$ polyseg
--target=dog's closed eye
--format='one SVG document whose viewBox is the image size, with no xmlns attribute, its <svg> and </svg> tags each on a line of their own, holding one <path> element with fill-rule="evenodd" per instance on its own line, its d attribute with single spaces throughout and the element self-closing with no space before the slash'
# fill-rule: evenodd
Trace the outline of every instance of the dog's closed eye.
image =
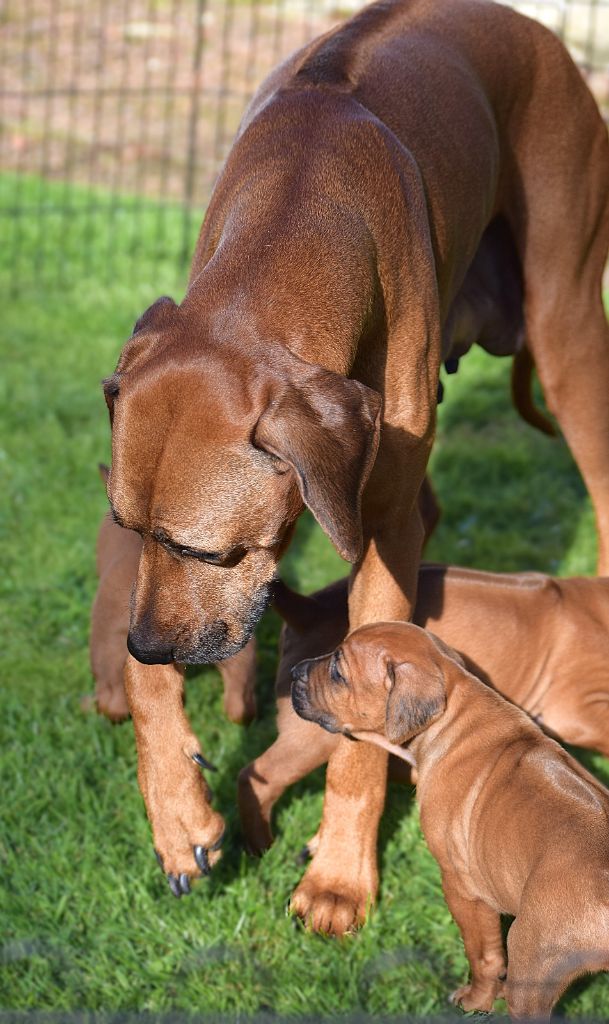
<svg viewBox="0 0 609 1024">
<path fill-rule="evenodd" d="M 329 667 L 329 675 L 332 682 L 346 684 L 346 680 L 340 671 L 338 664 L 340 657 L 340 651 L 336 651 L 331 657 Z"/>
</svg>

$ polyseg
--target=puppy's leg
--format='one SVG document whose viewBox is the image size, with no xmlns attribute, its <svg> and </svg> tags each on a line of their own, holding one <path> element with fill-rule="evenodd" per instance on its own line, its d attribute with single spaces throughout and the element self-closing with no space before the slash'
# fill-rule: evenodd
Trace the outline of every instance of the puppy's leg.
<svg viewBox="0 0 609 1024">
<path fill-rule="evenodd" d="M 512 1019 L 535 1020 L 549 1020 L 553 1006 L 570 982 L 583 970 L 568 970 L 569 952 L 560 948 L 561 935 L 553 936 L 548 928 L 548 921 L 537 921 L 534 929 L 524 913 L 513 922 L 508 935 L 508 974 L 505 989 L 508 1011 Z M 577 953 L 574 948 L 572 952 L 577 960 Z"/>
<path fill-rule="evenodd" d="M 337 745 L 338 737 L 299 717 L 292 708 L 288 698 L 280 710 L 280 733 L 276 741 L 259 757 L 239 772 L 238 798 L 241 821 L 247 848 L 258 856 L 271 845 L 273 838 L 271 827 L 272 808 L 287 787 L 291 786 L 313 770 L 326 762 Z"/>
<path fill-rule="evenodd" d="M 607 900 L 604 868 L 599 878 L 595 873 L 597 867 L 580 863 L 570 878 L 567 870 L 561 878 L 564 887 L 557 887 L 555 867 L 541 879 L 537 876 L 534 887 L 524 894 L 518 915 L 507 934 L 508 962 L 506 998 L 510 1015 L 513 1019 L 536 1020 L 549 1020 L 554 1005 L 572 982 L 584 974 L 609 970 L 609 946 L 607 938 Z"/>
<path fill-rule="evenodd" d="M 224 689 L 224 709 L 229 720 L 238 724 L 247 724 L 255 718 L 256 712 L 255 686 L 256 672 L 256 641 L 253 637 L 240 652 L 216 665 L 223 679 Z"/>
<path fill-rule="evenodd" d="M 125 667 L 125 687 L 134 726 L 138 757 L 138 780 L 152 828 L 155 850 L 174 894 L 178 896 L 189 891 L 189 878 L 207 873 L 220 856 L 219 848 L 224 830 L 224 821 L 211 807 L 209 790 L 194 758 L 201 755 L 199 742 L 191 728 L 183 708 L 183 673 L 173 665 L 142 665 L 129 655 Z"/>
<path fill-rule="evenodd" d="M 451 1002 L 458 1004 L 466 1011 L 474 1010 L 491 1012 L 496 998 L 500 995 L 505 977 L 506 963 L 501 930 L 500 915 L 480 900 L 468 900 L 459 895 L 459 879 L 449 879 L 445 876 L 443 880 L 443 888 L 448 907 L 461 932 L 471 971 L 471 981 L 451 994 Z"/>
</svg>

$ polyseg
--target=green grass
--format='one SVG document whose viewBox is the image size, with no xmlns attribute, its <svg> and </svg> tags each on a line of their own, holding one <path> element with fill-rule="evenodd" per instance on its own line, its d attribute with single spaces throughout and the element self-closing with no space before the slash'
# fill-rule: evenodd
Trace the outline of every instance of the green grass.
<svg viewBox="0 0 609 1024">
<path fill-rule="evenodd" d="M 91 690 L 87 646 L 89 608 L 95 588 L 93 542 L 106 502 L 95 467 L 109 455 L 109 430 L 98 381 L 109 372 L 137 314 L 160 293 L 180 294 L 185 277 L 142 245 L 134 284 L 127 277 L 132 228 L 126 215 L 115 224 L 114 277 L 109 284 L 79 270 L 77 245 L 62 259 L 69 271 L 62 289 L 42 291 L 26 272 L 38 234 L 28 223 L 21 242 L 22 292 L 3 308 L 0 349 L 0 494 L 0 632 L 2 809 L 0 816 L 0 1008 L 56 1010 L 138 1010 L 323 1016 L 356 1011 L 381 1015 L 447 1014 L 446 994 L 465 979 L 467 968 L 459 936 L 441 897 L 438 869 L 422 842 L 411 792 L 392 789 L 380 841 L 382 883 L 379 906 L 367 928 L 342 943 L 307 934 L 286 915 L 286 902 L 302 871 L 295 860 L 303 842 L 315 831 L 321 813 L 323 773 L 319 772 L 290 791 L 278 805 L 276 846 L 258 863 L 241 852 L 235 806 L 237 770 L 266 746 L 274 736 L 272 686 L 278 629 L 278 619 L 270 612 L 260 627 L 260 719 L 247 730 L 224 721 L 220 682 L 214 670 L 200 671 L 188 686 L 188 710 L 205 749 L 221 769 L 214 781 L 216 803 L 229 823 L 224 858 L 209 880 L 198 884 L 190 899 L 174 900 L 156 864 L 136 780 L 132 727 L 81 713 L 78 698 Z M 589 502 L 565 445 L 534 434 L 509 407 L 509 364 L 474 352 L 447 385 L 431 472 L 445 513 L 429 554 L 432 558 L 502 570 L 536 568 L 560 573 L 593 571 L 595 546 Z M 284 568 L 286 577 L 308 591 L 339 575 L 345 568 L 310 518 L 304 517 Z M 563 1002 L 563 1013 L 603 1018 L 609 1015 L 608 978 L 601 975 L 574 988 Z M 49 218 L 48 258 L 60 259 L 61 225 Z M 11 249 L 2 247 L 2 283 L 11 276 Z M 180 213 L 169 211 L 166 231 L 180 237 Z M 599 757 L 586 761 L 609 783 L 609 766 Z M 74 222 L 73 238 L 84 226 Z"/>
</svg>

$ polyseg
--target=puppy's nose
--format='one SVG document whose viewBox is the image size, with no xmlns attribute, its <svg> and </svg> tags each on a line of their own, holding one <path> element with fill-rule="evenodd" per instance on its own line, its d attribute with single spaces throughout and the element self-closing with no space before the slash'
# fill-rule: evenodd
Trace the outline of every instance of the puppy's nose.
<svg viewBox="0 0 609 1024">
<path fill-rule="evenodd" d="M 309 663 L 306 661 L 301 661 L 291 669 L 291 677 L 293 682 L 307 682 L 308 676 Z"/>
<path fill-rule="evenodd" d="M 135 659 L 144 664 L 170 664 L 173 660 L 173 647 L 157 643 L 151 644 L 141 638 L 133 631 L 128 634 L 127 641 L 127 645 L 129 652 Z"/>
</svg>

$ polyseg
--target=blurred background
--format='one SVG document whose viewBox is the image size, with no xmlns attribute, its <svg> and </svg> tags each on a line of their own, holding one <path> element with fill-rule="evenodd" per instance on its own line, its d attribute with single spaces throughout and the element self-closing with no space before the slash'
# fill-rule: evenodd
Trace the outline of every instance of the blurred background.
<svg viewBox="0 0 609 1024">
<path fill-rule="evenodd" d="M 245 107 L 257 84 L 280 59 L 315 35 L 330 28 L 362 5 L 356 0 L 89 0 L 4 0 L 0 7 L 0 227 L 4 249 L 10 251 L 10 287 L 17 290 L 28 278 L 55 283 L 83 269 L 110 277 L 118 272 L 137 276 L 140 257 L 186 266 L 209 194 Z M 544 22 L 564 38 L 605 113 L 609 116 L 609 0 L 541 0 L 513 5 Z"/>
</svg>

